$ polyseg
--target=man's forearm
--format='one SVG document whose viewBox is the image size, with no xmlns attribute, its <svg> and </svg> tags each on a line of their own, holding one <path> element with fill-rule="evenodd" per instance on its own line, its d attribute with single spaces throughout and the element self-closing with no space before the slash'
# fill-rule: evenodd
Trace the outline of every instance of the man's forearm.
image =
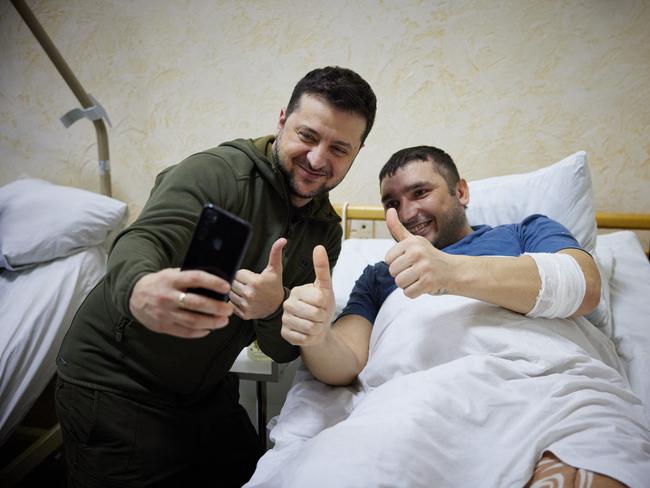
<svg viewBox="0 0 650 488">
<path fill-rule="evenodd" d="M 345 331 L 342 323 L 341 326 L 332 326 L 321 343 L 311 346 L 304 346 L 300 348 L 303 361 L 312 374 L 322 382 L 332 385 L 348 385 L 354 381 L 367 362 L 368 355 L 369 331 L 366 338 L 362 328 L 350 334 L 349 329 Z"/>
<path fill-rule="evenodd" d="M 534 260 L 528 256 L 510 257 L 480 256 L 454 256 L 458 261 L 458 271 L 450 284 L 449 294 L 459 295 L 480 300 L 500 306 L 519 313 L 526 314 L 534 307 L 541 283 L 538 271 Z"/>
<path fill-rule="evenodd" d="M 518 257 L 468 256 L 454 256 L 458 261 L 458 271 L 450 284 L 449 293 L 482 300 L 525 315 L 534 308 L 540 289 L 541 281 L 537 265 L 530 256 L 523 255 Z M 586 253 L 577 249 L 567 249 L 559 252 L 572 256 L 581 268 L 585 280 L 586 292 L 574 315 L 580 315 L 590 312 L 598 303 L 600 292 L 600 278 L 593 259 Z"/>
<path fill-rule="evenodd" d="M 300 348 L 303 361 L 311 373 L 318 379 L 326 384 L 335 385 L 347 385 L 354 381 L 360 369 L 357 358 L 352 351 L 337 337 L 335 333 L 329 333 L 327 338 L 323 343 L 313 346 L 304 346 Z"/>
</svg>

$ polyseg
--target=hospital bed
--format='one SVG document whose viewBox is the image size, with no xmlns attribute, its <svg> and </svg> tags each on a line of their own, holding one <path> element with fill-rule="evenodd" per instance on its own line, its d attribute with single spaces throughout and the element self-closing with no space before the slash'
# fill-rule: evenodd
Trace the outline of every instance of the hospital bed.
<svg viewBox="0 0 650 488">
<path fill-rule="evenodd" d="M 280 414 L 268 423 L 273 448 L 262 457 L 248 487 L 486 486 L 524 486 L 547 447 L 561 458 L 576 459 L 576 452 L 585 452 L 581 467 L 612 475 L 631 486 L 645 487 L 650 479 L 650 376 L 650 264 L 636 232 L 650 230 L 650 214 L 594 213 L 592 186 L 586 153 L 581 151 L 549 166 L 531 172 L 470 182 L 470 203 L 466 211 L 471 225 L 516 223 L 532 213 L 542 213 L 564 224 L 597 261 L 603 284 L 599 307 L 575 326 L 546 319 L 545 327 L 558 333 L 556 338 L 532 325 L 527 339 L 531 350 L 519 357 L 506 357 L 508 334 L 522 334 L 517 328 L 528 327 L 523 316 L 481 302 L 459 297 L 425 297 L 436 302 L 419 305 L 396 292 L 388 297 L 372 329 L 369 362 L 353 385 L 333 388 L 318 381 L 301 364 Z M 355 283 L 365 266 L 381 260 L 394 242 L 383 228 L 383 210 L 374 206 L 334 205 L 342 216 L 346 239 L 332 277 L 337 313 L 342 310 Z M 379 237 L 360 239 L 348 237 L 358 228 L 358 218 Z M 584 340 L 590 356 L 561 336 L 575 330 L 577 344 Z M 604 457 L 592 456 L 592 449 L 612 441 L 614 447 Z M 482 320 L 479 327 L 453 322 L 460 315 Z M 616 436 L 619 428 L 633 433 L 625 442 L 618 443 Z M 617 414 L 626 419 L 618 425 Z M 454 356 L 454 347 L 462 350 Z"/>
<path fill-rule="evenodd" d="M 20 424 L 54 378 L 56 354 L 77 309 L 85 297 L 105 273 L 108 244 L 126 221 L 127 204 L 106 196 L 68 186 L 56 185 L 40 179 L 24 178 L 0 187 L 0 445 L 5 453 L 17 451 L 6 460 L 0 471 L 0 480 L 8 483 L 21 477 L 60 445 L 61 439 L 58 424 L 42 425 L 41 418 L 34 419 L 39 425 Z M 45 408 L 53 414 L 53 404 Z"/>
<path fill-rule="evenodd" d="M 81 105 L 68 112 L 60 119 L 66 128 L 84 117 L 94 125 L 97 144 L 100 194 L 26 177 L 0 187 L 0 451 L 2 455 L 0 467 L 0 485 L 10 486 L 18 482 L 61 444 L 60 428 L 53 415 L 53 381 L 56 353 L 77 309 L 91 289 L 105 273 L 108 245 L 126 222 L 127 205 L 110 197 L 112 192 L 108 137 L 106 123 L 111 124 L 104 109 L 85 89 L 24 0 L 12 0 L 13 5 Z"/>
</svg>

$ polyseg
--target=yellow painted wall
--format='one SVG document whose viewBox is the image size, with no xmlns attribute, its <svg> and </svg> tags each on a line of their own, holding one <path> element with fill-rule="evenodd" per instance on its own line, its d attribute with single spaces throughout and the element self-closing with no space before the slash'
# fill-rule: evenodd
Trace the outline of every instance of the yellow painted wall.
<svg viewBox="0 0 650 488">
<path fill-rule="evenodd" d="M 336 64 L 355 69 L 371 83 L 380 101 L 376 124 L 346 181 L 333 192 L 332 200 L 378 204 L 376 173 L 392 152 L 407 145 L 434 144 L 450 152 L 465 177 L 472 179 L 537 169 L 582 148 L 588 152 L 598 210 L 650 213 L 650 2 L 641 0 L 510 0 L 400 1 L 347 0 L 256 0 L 26 0 L 85 86 L 106 108 L 113 124 L 109 134 L 115 196 L 130 203 L 132 217 L 138 213 L 158 171 L 192 153 L 235 137 L 253 137 L 271 132 L 295 82 L 313 67 Z M 97 190 L 97 153 L 93 125 L 83 120 L 66 130 L 57 118 L 78 104 L 8 0 L 0 6 L 0 185 L 25 174 Z"/>
</svg>

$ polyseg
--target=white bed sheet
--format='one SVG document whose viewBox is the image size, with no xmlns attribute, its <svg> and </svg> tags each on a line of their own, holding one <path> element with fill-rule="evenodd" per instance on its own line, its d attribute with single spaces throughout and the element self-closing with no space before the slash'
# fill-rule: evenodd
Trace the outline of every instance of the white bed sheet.
<svg viewBox="0 0 650 488">
<path fill-rule="evenodd" d="M 77 309 L 92 288 L 104 274 L 106 269 L 106 251 L 97 245 L 67 257 L 54 260 L 23 271 L 0 271 L 0 445 L 5 441 L 34 403 L 56 371 L 55 360 L 59 347 Z"/>
<path fill-rule="evenodd" d="M 613 259 L 612 275 L 609 281 L 610 296 L 613 324 L 613 339 L 619 355 L 624 361 L 631 387 L 644 403 L 647 416 L 650 422 L 650 264 L 635 234 L 630 231 L 621 231 L 610 234 L 598 236 L 597 252 L 601 255 L 610 253 Z"/>
<path fill-rule="evenodd" d="M 612 274 L 609 281 L 614 328 L 613 335 L 618 357 L 602 333 L 588 324 L 582 324 L 589 338 L 583 345 L 589 352 L 575 366 L 565 365 L 551 373 L 562 375 L 566 382 L 560 397 L 574 387 L 582 389 L 581 376 L 590 383 L 586 389 L 593 397 L 574 395 L 564 409 L 564 401 L 545 403 L 539 417 L 530 418 L 522 412 L 536 414 L 534 386 L 525 396 L 512 396 L 512 402 L 520 402 L 521 415 L 503 416 L 507 409 L 472 411 L 473 406 L 453 395 L 454 389 L 471 388 L 488 404 L 503 401 L 505 383 L 499 384 L 504 370 L 498 359 L 483 357 L 481 365 L 473 364 L 481 357 L 461 358 L 433 368 L 419 368 L 410 358 L 423 350 L 416 346 L 404 363 L 385 369 L 383 363 L 391 361 L 392 354 L 386 355 L 378 370 L 373 373 L 371 361 L 361 376 L 362 387 L 332 388 L 317 381 L 304 369 L 300 368 L 280 415 L 271 421 L 271 438 L 276 444 L 260 461 L 248 487 L 298 486 L 311 478 L 310 486 L 382 486 L 387 480 L 391 486 L 427 486 L 432 482 L 447 486 L 485 485 L 500 486 L 523 484 L 529 477 L 540 450 L 552 446 L 557 455 L 577 464 L 597 471 L 599 466 L 632 486 L 642 486 L 650 476 L 650 453 L 647 423 L 650 383 L 647 376 L 650 348 L 650 316 L 647 299 L 650 294 L 650 265 L 632 232 L 619 232 L 599 237 L 597 251 L 612 258 Z M 354 273 L 383 254 L 390 241 L 371 244 L 354 243 L 335 270 L 333 279 L 339 307 L 351 289 L 354 279 L 340 274 Z M 489 464 L 476 470 L 456 464 L 464 450 L 495 450 L 481 459 Z M 598 452 L 600 438 L 615 438 L 621 431 L 635 434 L 614 439 L 622 449 L 619 453 Z M 525 435 L 540 419 L 551 416 L 541 440 L 530 435 L 528 445 L 515 435 Z M 503 434 L 488 429 L 488 438 L 478 437 L 483 428 L 472 431 L 472 421 L 482 426 L 488 415 Z M 616 427 L 607 417 L 608 411 L 626 411 L 626 418 Z M 581 401 L 591 405 L 591 414 L 571 418 L 571 408 L 581 408 Z M 595 436 L 573 435 L 581 422 L 590 424 Z M 646 406 L 624 392 L 629 385 Z M 501 471 L 493 472 L 489 469 L 495 459 L 501 461 Z M 456 424 L 466 425 L 465 436 L 459 439 Z M 473 381 L 480 373 L 491 379 L 486 383 Z M 611 406 L 599 412 L 597 407 L 604 398 Z M 581 444 L 583 456 L 574 456 L 575 447 Z M 408 413 L 424 403 L 429 409 Z M 386 441 L 393 449 L 375 448 Z M 422 383 L 433 386 L 423 392 Z M 524 451 L 523 464 L 517 455 Z M 351 256 L 355 266 L 346 264 Z M 549 377 L 540 373 L 540 382 Z M 447 400 L 450 408 L 440 408 Z M 514 444 L 522 447 L 514 453 Z"/>
</svg>

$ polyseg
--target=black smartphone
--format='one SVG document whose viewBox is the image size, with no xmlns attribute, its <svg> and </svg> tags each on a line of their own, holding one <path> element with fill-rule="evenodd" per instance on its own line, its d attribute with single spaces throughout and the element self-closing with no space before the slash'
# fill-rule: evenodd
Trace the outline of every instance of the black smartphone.
<svg viewBox="0 0 650 488">
<path fill-rule="evenodd" d="M 181 268 L 183 270 L 203 270 L 218 276 L 231 283 L 237 271 L 240 267 L 251 237 L 251 227 L 248 222 L 212 204 L 206 204 L 202 210 L 189 247 Z M 224 301 L 227 301 L 227 294 L 222 294 L 203 288 L 193 288 L 188 291 Z"/>
</svg>

